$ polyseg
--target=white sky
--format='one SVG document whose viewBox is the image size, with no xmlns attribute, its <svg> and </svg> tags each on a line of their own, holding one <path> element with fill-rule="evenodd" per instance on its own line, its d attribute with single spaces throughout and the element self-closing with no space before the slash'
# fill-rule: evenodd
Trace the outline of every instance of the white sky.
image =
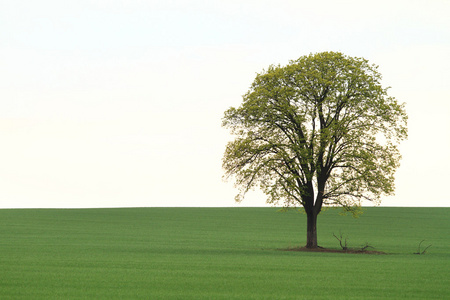
<svg viewBox="0 0 450 300">
<path fill-rule="evenodd" d="M 378 65 L 391 94 L 401 102 L 406 102 L 409 116 L 409 140 L 402 144 L 403 164 L 396 174 L 397 196 L 384 199 L 382 206 L 450 206 L 450 196 L 446 189 L 450 181 L 450 0 L 401 1 L 397 0 L 377 1 L 250 1 L 244 0 L 206 1 L 159 1 L 119 0 L 101 1 L 0 0 L 0 208 L 47 207 L 184 206 L 265 206 L 265 197 L 259 192 L 251 193 L 243 204 L 234 204 L 234 184 L 222 181 L 221 158 L 227 141 L 231 138 L 221 124 L 223 113 L 229 106 L 238 106 L 257 73 L 271 64 L 284 64 L 303 55 L 323 51 L 341 51 L 348 55 L 363 57 Z"/>
</svg>

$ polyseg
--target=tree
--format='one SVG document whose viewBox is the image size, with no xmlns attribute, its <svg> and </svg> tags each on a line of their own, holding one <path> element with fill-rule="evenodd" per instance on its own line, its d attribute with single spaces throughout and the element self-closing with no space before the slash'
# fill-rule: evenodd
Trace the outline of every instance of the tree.
<svg viewBox="0 0 450 300">
<path fill-rule="evenodd" d="M 387 94 L 388 89 L 381 86 L 381 75 L 377 70 L 377 66 L 369 64 L 366 59 L 347 56 L 337 52 L 324 52 L 301 57 L 285 66 L 271 66 L 256 77 L 249 91 L 244 95 L 242 104 L 237 108 L 231 107 L 224 113 L 223 126 L 231 130 L 236 138 L 227 144 L 223 160 L 223 166 L 226 178 L 233 177 L 241 192 L 235 197 L 238 203 L 251 188 L 260 187 L 267 196 L 267 203 L 277 204 L 284 203 L 285 207 L 303 207 L 307 217 L 307 248 L 317 248 L 317 218 L 324 205 L 339 206 L 354 212 L 364 200 L 379 202 L 382 195 L 392 195 L 394 191 L 394 175 L 401 157 L 397 146 L 400 141 L 407 138 L 407 115 L 403 105 Z"/>
</svg>

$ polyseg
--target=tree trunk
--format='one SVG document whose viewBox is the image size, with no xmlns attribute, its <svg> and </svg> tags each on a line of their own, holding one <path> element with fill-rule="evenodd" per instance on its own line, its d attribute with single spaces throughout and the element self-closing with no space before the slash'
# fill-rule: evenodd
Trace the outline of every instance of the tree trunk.
<svg viewBox="0 0 450 300">
<path fill-rule="evenodd" d="M 307 241 L 306 248 L 318 248 L 317 237 L 317 230 L 316 226 L 317 220 L 317 215 L 318 215 L 314 210 L 310 212 L 307 212 Z"/>
</svg>

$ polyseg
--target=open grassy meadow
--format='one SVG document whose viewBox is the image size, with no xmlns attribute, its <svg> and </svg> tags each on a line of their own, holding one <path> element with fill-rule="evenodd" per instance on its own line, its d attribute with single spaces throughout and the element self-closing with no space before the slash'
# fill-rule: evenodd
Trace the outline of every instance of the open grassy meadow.
<svg viewBox="0 0 450 300">
<path fill-rule="evenodd" d="M 389 255 L 295 252 L 278 250 L 305 244 L 306 216 L 293 211 L 282 213 L 273 208 L 134 208 L 112 209 L 46 209 L 0 210 L 0 299 L 379 299 L 450 299 L 450 208 L 367 208 L 359 219 L 338 215 L 338 210 L 328 210 L 319 216 L 318 224 L 319 244 L 324 247 L 339 249 L 339 244 L 332 234 L 341 232 L 348 237 L 348 245 L 353 248 L 367 243 Z M 432 244 L 425 255 L 413 254 L 423 239 L 422 247 Z"/>
</svg>

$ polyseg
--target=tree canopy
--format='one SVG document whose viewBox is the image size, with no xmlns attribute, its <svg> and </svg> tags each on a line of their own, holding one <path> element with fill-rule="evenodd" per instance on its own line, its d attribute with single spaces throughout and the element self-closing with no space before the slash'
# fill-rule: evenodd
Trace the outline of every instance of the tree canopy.
<svg viewBox="0 0 450 300">
<path fill-rule="evenodd" d="M 267 202 L 277 205 L 282 204 L 286 207 L 303 206 L 308 217 L 307 247 L 318 247 L 315 229 L 316 218 L 324 205 L 337 205 L 349 209 L 360 205 L 362 200 L 379 202 L 382 195 L 394 194 L 394 175 L 401 157 L 397 146 L 400 141 L 407 138 L 407 115 L 403 104 L 399 104 L 395 98 L 388 95 L 388 88 L 383 88 L 377 66 L 371 64 L 364 58 L 350 57 L 338 52 L 323 52 L 301 57 L 285 66 L 272 66 L 257 75 L 248 92 L 244 95 L 242 104 L 238 108 L 231 107 L 224 113 L 223 126 L 230 129 L 236 138 L 227 144 L 223 162 L 226 177 L 233 177 L 240 192 L 235 199 L 240 202 L 250 189 L 258 187 L 267 195 Z"/>
</svg>

